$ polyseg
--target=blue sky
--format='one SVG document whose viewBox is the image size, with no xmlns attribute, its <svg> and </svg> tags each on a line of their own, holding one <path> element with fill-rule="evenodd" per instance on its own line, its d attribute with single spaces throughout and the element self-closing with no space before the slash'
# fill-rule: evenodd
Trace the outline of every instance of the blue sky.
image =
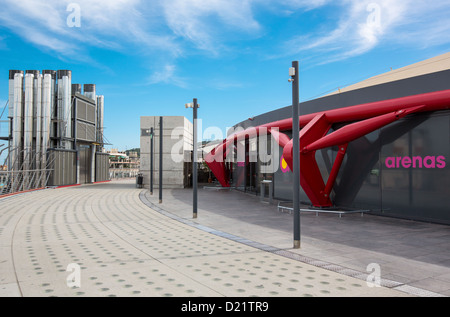
<svg viewBox="0 0 450 317">
<path fill-rule="evenodd" d="M 317 0 L 155 0 L 151 1 L 129 0 L 70 1 L 52 0 L 0 0 L 0 113 L 8 98 L 8 69 L 71 69 L 73 83 L 96 83 L 97 93 L 105 96 L 105 137 L 113 144 L 106 147 L 124 150 L 139 146 L 139 117 L 149 115 L 183 115 L 191 119 L 192 111 L 184 108 L 184 104 L 197 97 L 201 107 L 198 115 L 203 121 L 203 127 L 216 126 L 223 130 L 247 118 L 291 104 L 291 86 L 288 82 L 288 69 L 294 59 L 300 61 L 300 100 L 309 100 L 375 75 L 448 52 L 450 45 L 450 1 L 390 0 L 345 0 L 339 1 Z"/>
</svg>

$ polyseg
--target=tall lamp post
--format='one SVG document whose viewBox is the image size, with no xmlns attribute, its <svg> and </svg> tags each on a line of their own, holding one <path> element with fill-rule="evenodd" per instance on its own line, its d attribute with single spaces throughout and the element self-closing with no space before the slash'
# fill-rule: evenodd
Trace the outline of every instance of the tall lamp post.
<svg viewBox="0 0 450 317">
<path fill-rule="evenodd" d="M 163 118 L 164 117 L 160 116 L 160 121 L 159 146 L 159 202 L 161 205 L 162 201 L 163 181 Z"/>
<path fill-rule="evenodd" d="M 193 173 L 192 171 L 193 189 L 193 218 L 197 218 L 197 210 L 198 212 L 197 203 L 197 183 L 198 179 L 197 164 L 197 154 L 198 156 L 197 149 L 197 110 L 199 106 L 195 97 L 192 103 L 185 104 L 185 108 L 193 108 L 193 154 L 192 167 Z"/>
<path fill-rule="evenodd" d="M 153 149 L 154 145 L 153 144 L 154 136 L 154 132 L 153 127 L 151 127 L 150 134 L 151 141 L 150 142 L 150 164 L 150 194 L 153 195 L 153 173 L 154 175 L 153 168 L 154 168 Z"/>
<path fill-rule="evenodd" d="M 299 166 L 300 168 L 299 147 L 300 149 L 299 140 L 299 110 L 298 112 L 299 104 L 299 78 L 298 71 L 299 65 L 298 61 L 293 61 L 292 66 L 289 70 L 290 79 L 289 80 L 292 84 L 292 127 L 293 149 L 293 175 L 294 179 L 293 194 L 293 214 L 294 222 L 293 226 L 294 244 L 294 249 L 299 249 L 301 244 L 300 233 L 300 202 L 299 198 L 300 184 L 300 173 Z"/>
</svg>

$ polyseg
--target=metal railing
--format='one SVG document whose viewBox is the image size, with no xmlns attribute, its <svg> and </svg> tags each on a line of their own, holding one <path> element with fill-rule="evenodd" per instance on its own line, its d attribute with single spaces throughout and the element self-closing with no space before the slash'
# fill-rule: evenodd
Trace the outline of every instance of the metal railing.
<svg viewBox="0 0 450 317">
<path fill-rule="evenodd" d="M 24 150 L 11 149 L 4 161 L 3 167 L 8 170 L 0 170 L 0 195 L 2 195 L 31 190 L 46 187 L 52 170 L 48 168 L 48 167 L 53 165 L 54 155 L 45 153 L 45 154 L 25 152 Z M 38 167 L 45 164 L 46 168 Z"/>
<path fill-rule="evenodd" d="M 139 173 L 140 172 L 139 168 L 121 168 L 117 169 L 111 168 L 109 170 L 110 179 L 132 178 L 136 177 Z"/>
</svg>

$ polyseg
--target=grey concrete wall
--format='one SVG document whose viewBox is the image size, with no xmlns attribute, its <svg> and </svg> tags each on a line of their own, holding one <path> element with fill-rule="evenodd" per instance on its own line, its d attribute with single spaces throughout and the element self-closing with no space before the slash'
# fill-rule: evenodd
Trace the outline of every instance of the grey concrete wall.
<svg viewBox="0 0 450 317">
<path fill-rule="evenodd" d="M 163 174 L 163 188 L 184 188 L 184 164 L 186 153 L 189 157 L 192 147 L 192 123 L 186 118 L 182 116 L 163 116 L 163 166 L 162 170 Z M 153 127 L 154 131 L 153 144 L 154 155 L 153 156 L 154 160 L 153 167 L 154 173 L 153 178 L 154 189 L 159 188 L 160 136 L 159 116 L 142 116 L 140 122 L 141 133 L 140 142 L 141 152 L 140 171 L 144 177 L 144 187 L 149 189 L 150 179 L 150 163 L 151 159 L 150 152 L 151 137 L 141 131 L 148 130 Z"/>
</svg>

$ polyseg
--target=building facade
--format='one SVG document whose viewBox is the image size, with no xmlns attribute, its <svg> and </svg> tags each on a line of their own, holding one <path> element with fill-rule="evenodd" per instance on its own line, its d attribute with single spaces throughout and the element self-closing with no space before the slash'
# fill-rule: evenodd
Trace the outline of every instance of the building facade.
<svg viewBox="0 0 450 317">
<path fill-rule="evenodd" d="M 153 181 L 154 189 L 158 189 L 159 185 L 160 157 L 160 145 L 161 131 L 160 133 L 161 121 L 163 126 L 162 141 L 162 188 L 183 188 L 188 186 L 191 182 L 191 161 L 193 142 L 193 126 L 191 122 L 183 116 L 142 116 L 140 119 L 140 126 L 141 130 L 140 139 L 140 147 L 141 151 L 140 164 L 140 173 L 142 173 L 144 178 L 144 188 L 149 188 L 151 181 L 151 171 L 153 171 Z M 151 150 L 153 142 L 153 152 Z"/>
<path fill-rule="evenodd" d="M 83 95 L 81 84 L 72 84 L 72 72 L 68 70 L 29 70 L 25 71 L 17 70 L 9 70 L 9 105 L 8 110 L 9 134 L 1 138 L 8 141 L 8 155 L 5 161 L 8 171 L 7 180 L 3 182 L 3 192 L 13 192 L 48 186 L 70 185 L 103 181 L 109 178 L 108 167 L 109 169 L 108 156 L 103 150 L 103 136 L 104 96 L 96 94 L 95 84 L 85 84 Z"/>
</svg>

